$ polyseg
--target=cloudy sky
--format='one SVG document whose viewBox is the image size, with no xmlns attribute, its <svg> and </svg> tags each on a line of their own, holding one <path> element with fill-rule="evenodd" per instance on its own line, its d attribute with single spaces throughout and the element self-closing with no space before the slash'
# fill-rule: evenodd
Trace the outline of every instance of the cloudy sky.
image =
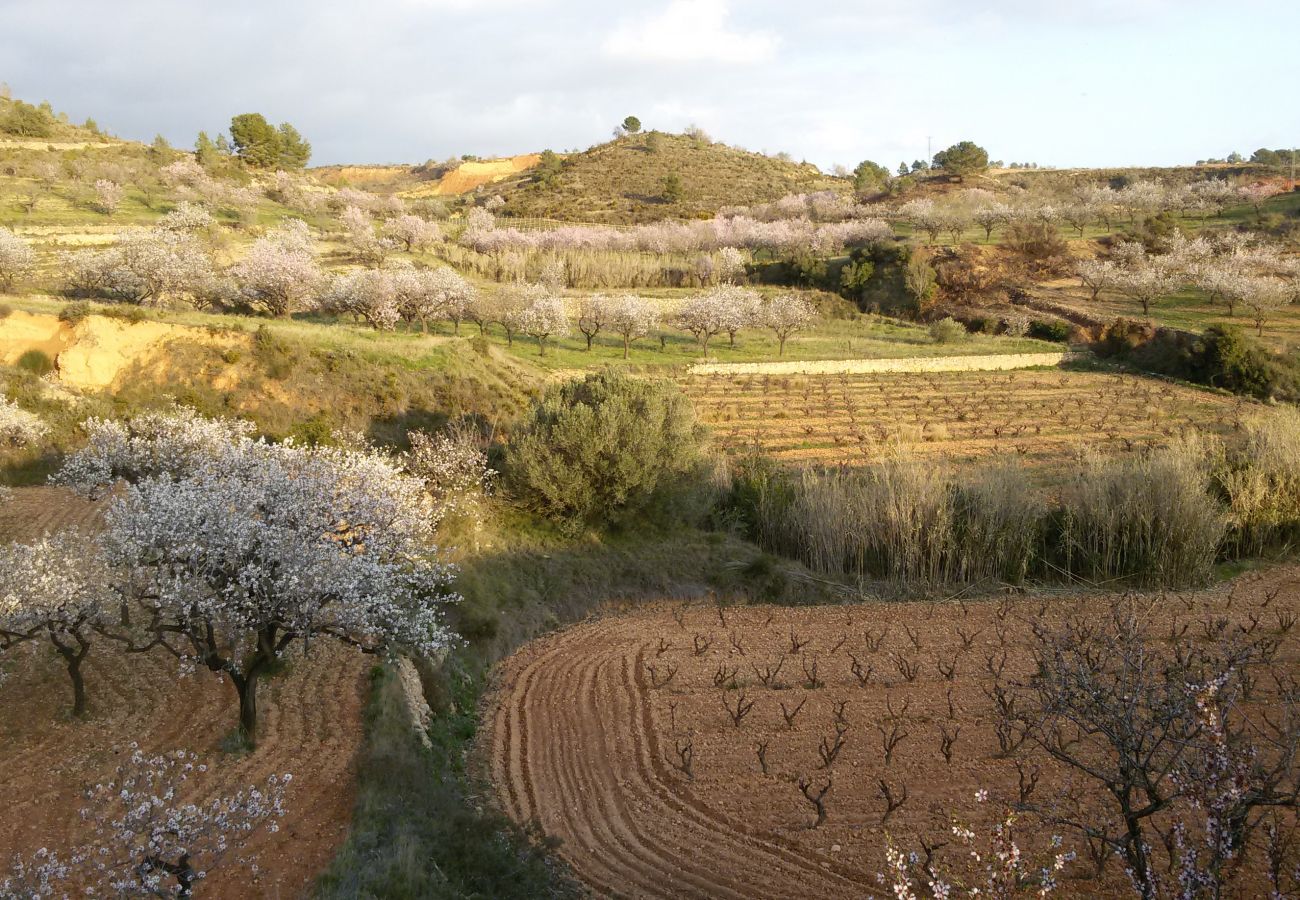
<svg viewBox="0 0 1300 900">
<path fill-rule="evenodd" d="M 156 133 L 188 147 L 199 129 L 220 130 L 234 114 L 253 110 L 296 124 L 314 145 L 314 162 L 416 162 L 466 153 L 489 155 L 582 148 L 608 139 L 612 127 L 630 112 L 662 131 L 697 123 L 716 138 L 754 150 L 787 152 L 825 167 L 871 158 L 893 167 L 960 140 L 973 138 L 997 158 L 1055 165 L 1170 164 L 1300 142 L 1298 17 L 1292 0 L 1217 2 L 1197 0 L 855 0 L 576 0 L 367 0 L 0 0 L 0 79 L 24 100 L 48 100 L 78 121 L 88 116 L 123 137 L 149 140 Z"/>
</svg>

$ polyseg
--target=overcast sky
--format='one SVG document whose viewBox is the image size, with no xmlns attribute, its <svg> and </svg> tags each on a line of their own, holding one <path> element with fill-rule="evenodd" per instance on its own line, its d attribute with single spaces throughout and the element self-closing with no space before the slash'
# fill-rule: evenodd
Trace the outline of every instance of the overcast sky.
<svg viewBox="0 0 1300 900">
<path fill-rule="evenodd" d="M 121 137 L 148 140 L 159 132 L 177 145 L 191 146 L 198 130 L 220 131 L 234 114 L 254 110 L 295 124 L 314 145 L 313 164 L 407 162 L 471 153 L 485 156 L 580 148 L 603 142 L 625 114 L 636 114 L 647 127 L 676 131 L 694 122 L 718 139 L 754 150 L 787 152 L 827 168 L 871 158 L 893 167 L 954 142 L 975 139 L 995 158 L 1053 165 L 1170 164 L 1300 142 L 1300 17 L 1293 0 L 1216 2 L 1197 0 L 927 0 L 818 2 L 814 0 L 578 0 L 356 0 L 0 0 L 0 76 L 21 99 L 48 101 L 78 121 L 90 116 Z"/>
</svg>

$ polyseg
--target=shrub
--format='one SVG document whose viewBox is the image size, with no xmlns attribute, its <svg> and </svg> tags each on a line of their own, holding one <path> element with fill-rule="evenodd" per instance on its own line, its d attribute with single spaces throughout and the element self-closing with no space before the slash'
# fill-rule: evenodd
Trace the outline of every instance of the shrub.
<svg viewBox="0 0 1300 900">
<path fill-rule="evenodd" d="M 90 303 L 83 301 L 78 301 L 65 306 L 58 312 L 58 319 L 63 323 L 74 326 L 93 313 L 93 309 Z"/>
<path fill-rule="evenodd" d="M 18 368 L 33 373 L 39 377 L 48 374 L 54 370 L 54 364 L 49 355 L 38 349 L 32 349 L 22 354 L 16 362 Z"/>
<path fill-rule="evenodd" d="M 968 337 L 968 332 L 962 324 L 952 317 L 946 317 L 931 324 L 929 329 L 931 337 L 938 343 L 953 343 L 963 341 Z"/>
<path fill-rule="evenodd" d="M 557 521 L 568 530 L 614 522 L 649 506 L 657 493 L 696 469 L 701 462 L 702 431 L 689 400 L 672 384 L 628 377 L 615 371 L 606 371 L 550 389 L 534 408 L 529 420 L 509 445 L 507 461 L 509 483 L 516 495 L 534 510 Z"/>
<path fill-rule="evenodd" d="M 1028 336 L 1042 340 L 1064 343 L 1068 340 L 1070 333 L 1070 323 L 1059 320 L 1034 320 L 1029 323 L 1027 330 Z"/>
</svg>

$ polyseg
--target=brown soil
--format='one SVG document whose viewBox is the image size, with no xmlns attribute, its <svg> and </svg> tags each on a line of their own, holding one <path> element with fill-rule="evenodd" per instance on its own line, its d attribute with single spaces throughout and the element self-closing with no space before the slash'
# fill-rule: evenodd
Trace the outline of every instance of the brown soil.
<svg viewBox="0 0 1300 900">
<path fill-rule="evenodd" d="M 203 886 L 203 896 L 238 898 L 253 896 L 287 898 L 307 895 L 316 876 L 328 865 L 347 835 L 354 799 L 354 761 L 361 744 L 365 658 L 334 645 L 319 644 L 309 657 L 290 654 L 285 672 L 264 682 L 259 692 L 260 732 L 256 751 L 242 755 L 224 753 L 218 746 L 237 721 L 237 705 L 233 689 L 205 670 L 181 678 L 175 659 L 158 653 L 127 656 L 101 640 L 85 663 L 90 712 L 86 719 L 74 722 L 67 713 L 71 698 L 66 674 L 44 644 L 30 644 L 11 652 L 2 663 L 10 676 L 0 683 L 0 788 L 7 800 L 0 821 L 0 861 L 44 847 L 71 848 L 84 836 L 78 813 L 83 787 L 110 777 L 135 741 L 147 752 L 187 749 L 199 753 L 211 767 L 211 777 L 200 786 L 206 797 L 262 782 L 272 773 L 293 773 L 279 833 L 258 832 L 236 854 L 255 854 L 261 872 L 251 888 L 241 870 L 216 870 Z M 98 507 L 58 488 L 18 488 L 12 501 L 0 506 L 0 538 L 22 538 L 73 525 L 94 526 Z"/>
<path fill-rule="evenodd" d="M 585 623 L 530 644 L 503 664 L 485 710 L 485 743 L 497 796 L 506 813 L 520 823 L 538 825 L 585 883 L 601 896 L 747 898 L 859 897 L 879 892 L 874 875 L 885 869 L 886 832 L 903 850 L 921 850 L 921 840 L 948 842 L 947 864 L 962 866 L 950 829 L 953 815 L 986 833 L 1018 797 L 1016 765 L 997 755 L 990 671 L 1006 652 L 1004 683 L 1030 674 L 1029 618 L 1053 621 L 1106 609 L 1104 595 L 807 608 L 745 607 L 725 610 L 725 624 L 714 605 L 652 607 Z M 1292 611 L 1300 607 L 1300 570 L 1291 567 L 1205 593 L 1153 598 L 1153 617 L 1162 634 L 1173 620 L 1193 623 L 1187 641 L 1211 611 L 1239 620 L 1259 611 L 1270 590 L 1283 590 L 1272 602 Z M 796 783 L 801 776 L 822 784 L 818 741 L 834 738 L 835 705 L 846 700 L 847 744 L 832 765 L 827 821 L 819 828 Z M 1099 883 L 1080 855 L 1067 869 L 1064 896 L 1128 895 L 1121 864 L 1112 859 Z M 1022 851 L 1044 859 L 1053 829 L 1027 815 L 1017 831 Z M 1034 801 L 1053 795 L 1067 780 L 1042 754 L 1026 754 L 1027 765 L 1043 773 Z M 909 798 L 883 825 L 882 778 Z M 675 743 L 690 740 L 694 749 L 693 780 L 676 768 Z M 882 729 L 897 721 L 907 733 L 886 765 Z M 961 726 L 951 765 L 939 753 L 940 728 Z M 724 707 L 743 695 L 755 705 L 737 728 Z M 850 672 L 851 655 L 872 670 L 865 686 Z M 823 686 L 809 689 L 804 667 L 815 659 Z M 781 663 L 772 687 L 763 686 L 757 672 Z M 921 667 L 913 682 L 902 676 L 899 660 Z M 762 772 L 755 751 L 765 741 L 770 775 Z M 1286 658 L 1295 661 L 1295 630 L 1284 636 Z M 807 702 L 788 728 L 781 712 Z M 810 643 L 792 655 L 790 634 Z M 981 788 L 992 794 L 988 804 L 973 801 Z M 679 670 L 667 684 L 653 685 L 673 667 Z M 940 673 L 949 663 L 957 667 L 951 682 Z M 1082 848 L 1073 835 L 1063 831 L 1067 847 Z M 694 640 L 712 643 L 697 655 Z M 735 668 L 734 687 L 724 680 Z"/>
</svg>

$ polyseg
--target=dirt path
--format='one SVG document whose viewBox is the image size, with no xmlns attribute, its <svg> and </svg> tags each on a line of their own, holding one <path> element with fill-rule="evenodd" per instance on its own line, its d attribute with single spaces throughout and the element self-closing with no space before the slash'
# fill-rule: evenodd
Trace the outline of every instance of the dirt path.
<svg viewBox="0 0 1300 900">
<path fill-rule="evenodd" d="M 688 369 L 690 375 L 783 375 L 806 374 L 820 375 L 849 374 L 999 371 L 1058 365 L 1087 354 L 1066 352 L 988 355 L 983 356 L 915 357 L 891 359 L 825 360 L 777 362 L 696 364 Z"/>
<path fill-rule="evenodd" d="M 589 621 L 534 642 L 503 663 L 484 709 L 483 749 L 500 806 L 517 822 L 539 826 L 583 881 L 599 896 L 697 898 L 855 898 L 886 895 L 874 878 L 885 866 L 887 835 L 903 850 L 921 850 L 921 840 L 952 846 L 952 816 L 987 834 L 1019 795 L 1018 760 L 1043 781 L 1034 797 L 1047 802 L 1071 780 L 1043 754 L 1000 755 L 990 684 L 1014 682 L 1032 673 L 1030 622 L 1105 615 L 1108 598 L 1059 596 L 942 604 L 913 603 L 807 608 L 746 607 L 727 610 L 724 620 L 713 606 L 660 606 Z M 1152 633 L 1164 634 L 1176 623 L 1221 614 L 1242 621 L 1300 607 L 1300 571 L 1291 566 L 1214 591 L 1158 598 Z M 1064 896 L 1129 896 L 1121 865 L 1113 862 L 1101 883 L 1081 860 L 1068 867 Z M 796 782 L 810 777 L 815 789 L 831 777 L 827 821 L 818 828 Z M 1048 856 L 1052 831 L 1028 820 L 1017 834 L 1021 849 L 1033 860 Z M 834 739 L 836 720 L 846 722 L 847 742 L 829 767 L 820 763 L 821 748 Z M 881 779 L 909 799 L 885 821 Z M 884 759 L 883 737 L 896 722 L 903 733 L 891 760 Z M 689 777 L 679 767 L 677 749 L 689 741 L 694 755 Z M 939 752 L 944 728 L 959 734 L 949 762 Z M 740 697 L 754 704 L 738 724 L 727 711 Z M 1282 639 L 1290 659 L 1297 653 L 1293 631 Z M 959 847 L 945 858 L 960 866 L 966 855 Z M 760 673 L 773 667 L 780 673 L 764 684 Z M 980 789 L 993 795 L 987 804 L 974 802 Z M 783 720 L 784 710 L 797 708 L 792 725 Z M 807 643 L 792 652 L 792 636 Z"/>
<path fill-rule="evenodd" d="M 363 739 L 362 713 L 367 660 L 336 645 L 319 644 L 309 658 L 290 652 L 284 673 L 266 681 L 259 692 L 260 736 L 256 751 L 240 755 L 224 753 L 218 747 L 238 719 L 233 689 L 206 670 L 180 677 L 175 658 L 155 653 L 129 656 L 100 641 L 85 664 L 91 714 L 83 721 L 70 720 L 67 676 L 44 644 L 29 644 L 0 659 L 10 676 L 0 682 L 0 793 L 7 799 L 0 820 L 0 861 L 44 847 L 71 848 L 82 835 L 79 814 L 82 787 L 110 777 L 133 741 L 149 752 L 185 749 L 197 752 L 211 765 L 210 778 L 201 785 L 201 794 L 211 796 L 261 782 L 270 774 L 290 772 L 295 777 L 286 795 L 287 812 L 276 835 L 260 831 L 238 851 L 256 856 L 261 871 L 254 886 L 216 871 L 202 887 L 201 896 L 227 898 L 304 896 L 346 838 L 354 800 L 355 758 Z M 0 504 L 0 539 L 19 539 L 70 526 L 95 527 L 101 508 L 61 488 L 15 488 L 13 501 Z"/>
</svg>

